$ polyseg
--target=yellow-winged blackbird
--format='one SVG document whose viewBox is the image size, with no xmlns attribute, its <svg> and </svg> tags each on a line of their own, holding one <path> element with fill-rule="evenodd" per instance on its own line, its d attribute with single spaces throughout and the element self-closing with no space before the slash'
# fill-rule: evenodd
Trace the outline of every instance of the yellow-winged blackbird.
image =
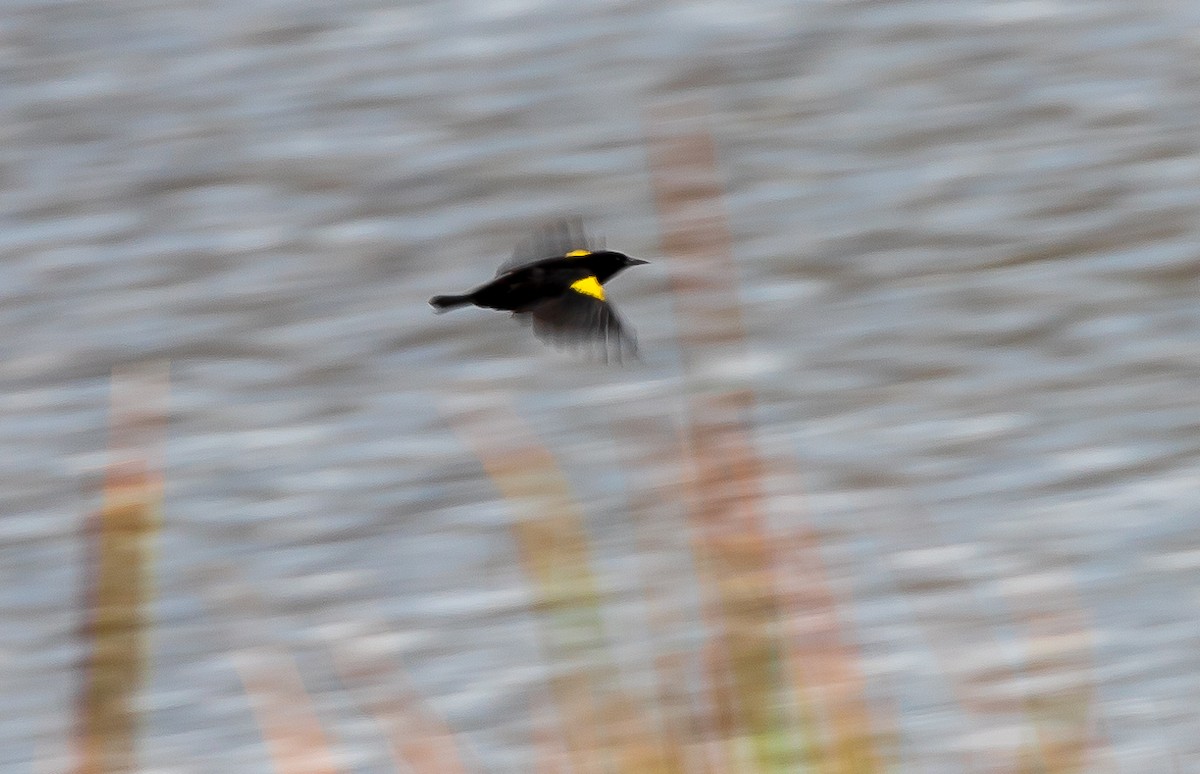
<svg viewBox="0 0 1200 774">
<path fill-rule="evenodd" d="M 611 351 L 619 363 L 625 353 L 636 357 L 636 341 L 608 301 L 603 285 L 625 268 L 648 262 L 605 249 L 588 239 L 578 219 L 557 222 L 540 230 L 518 245 L 511 260 L 502 265 L 493 280 L 464 294 L 435 296 L 428 302 L 439 311 L 470 305 L 514 312 L 515 317 L 532 323 L 533 330 L 540 338 L 559 347 L 578 344 L 599 345 L 606 361 Z"/>
</svg>

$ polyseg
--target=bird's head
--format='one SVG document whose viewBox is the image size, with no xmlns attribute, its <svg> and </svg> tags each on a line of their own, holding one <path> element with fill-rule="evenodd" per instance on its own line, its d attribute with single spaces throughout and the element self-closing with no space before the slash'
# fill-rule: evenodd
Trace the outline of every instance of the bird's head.
<svg viewBox="0 0 1200 774">
<path fill-rule="evenodd" d="M 602 283 L 628 267 L 647 264 L 648 261 L 631 257 L 621 252 L 605 250 L 601 250 L 580 256 L 596 276 L 598 280 Z"/>
</svg>

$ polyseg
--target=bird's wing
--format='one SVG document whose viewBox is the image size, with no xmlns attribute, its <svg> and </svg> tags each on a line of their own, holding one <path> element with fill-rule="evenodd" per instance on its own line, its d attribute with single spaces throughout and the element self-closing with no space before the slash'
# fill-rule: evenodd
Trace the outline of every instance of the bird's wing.
<svg viewBox="0 0 1200 774">
<path fill-rule="evenodd" d="M 515 246 L 512 258 L 502 264 L 497 271 L 497 276 L 529 263 L 565 255 L 574 251 L 582 250 L 592 252 L 603 249 L 603 241 L 589 236 L 584 227 L 582 217 L 573 217 L 558 220 L 544 224 Z"/>
<path fill-rule="evenodd" d="M 542 302 L 521 316 L 529 318 L 535 334 L 542 340 L 559 348 L 582 349 L 601 356 L 606 363 L 611 359 L 619 363 L 626 359 L 637 359 L 637 343 L 633 332 L 625 325 L 611 304 L 596 296 L 579 292 L 568 292 L 562 295 Z"/>
</svg>

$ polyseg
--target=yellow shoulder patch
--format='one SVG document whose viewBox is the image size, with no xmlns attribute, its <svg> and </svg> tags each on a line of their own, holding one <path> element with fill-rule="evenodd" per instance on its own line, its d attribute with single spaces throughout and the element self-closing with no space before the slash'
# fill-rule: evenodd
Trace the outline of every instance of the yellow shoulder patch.
<svg viewBox="0 0 1200 774">
<path fill-rule="evenodd" d="M 582 249 L 577 249 L 565 253 L 565 257 L 571 258 L 572 257 L 581 257 L 586 256 L 591 254 L 590 250 Z"/>
<path fill-rule="evenodd" d="M 603 288 L 595 276 L 588 276 L 588 277 L 578 280 L 570 285 L 570 289 L 581 294 L 593 297 L 603 301 L 605 300 L 605 294 Z"/>
</svg>

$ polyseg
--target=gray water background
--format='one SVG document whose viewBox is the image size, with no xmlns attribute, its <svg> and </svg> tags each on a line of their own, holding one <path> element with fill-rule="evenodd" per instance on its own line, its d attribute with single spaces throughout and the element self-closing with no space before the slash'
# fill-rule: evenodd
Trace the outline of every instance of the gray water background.
<svg viewBox="0 0 1200 774">
<path fill-rule="evenodd" d="M 349 771 L 391 771 L 380 734 L 328 677 L 326 642 L 363 637 L 401 659 L 414 684 L 492 772 L 528 770 L 527 696 L 545 681 L 505 506 L 447 417 L 464 391 L 511 402 L 559 457 L 582 500 L 616 617 L 632 585 L 621 573 L 631 550 L 614 420 L 672 413 L 684 386 L 647 165 L 646 109 L 682 96 L 705 103 L 719 153 L 751 352 L 733 371 L 758 395 L 760 442 L 796 459 L 832 578 L 852 609 L 869 681 L 899 709 L 908 771 L 958 771 L 959 752 L 1012 745 L 1012 728 L 978 728 L 962 718 L 923 638 L 962 611 L 989 610 L 1012 587 L 1031 593 L 1076 588 L 1089 621 L 1096 704 L 1111 751 L 1105 771 L 1200 771 L 1200 398 L 1200 261 L 1200 4 L 1111 0 L 981 2 L 365 2 L 11 2 L 0 11 L 0 503 L 0 771 L 57 771 L 65 767 L 77 680 L 81 519 L 98 505 L 112 368 L 169 358 L 172 383 L 164 530 L 158 542 L 156 625 L 140 755 L 145 771 L 270 771 L 268 758 L 196 573 L 231 562 L 267 601 L 260 632 L 296 653 Z M 477 283 L 537 221 L 583 211 L 613 246 L 655 262 L 614 282 L 612 293 L 639 333 L 645 364 L 613 370 L 555 355 L 515 326 L 476 310 L 434 317 L 424 300 Z M 971 651 L 962 668 L 983 670 L 1006 655 Z M 912 534 L 914 507 L 937 525 L 938 534 Z"/>
</svg>

